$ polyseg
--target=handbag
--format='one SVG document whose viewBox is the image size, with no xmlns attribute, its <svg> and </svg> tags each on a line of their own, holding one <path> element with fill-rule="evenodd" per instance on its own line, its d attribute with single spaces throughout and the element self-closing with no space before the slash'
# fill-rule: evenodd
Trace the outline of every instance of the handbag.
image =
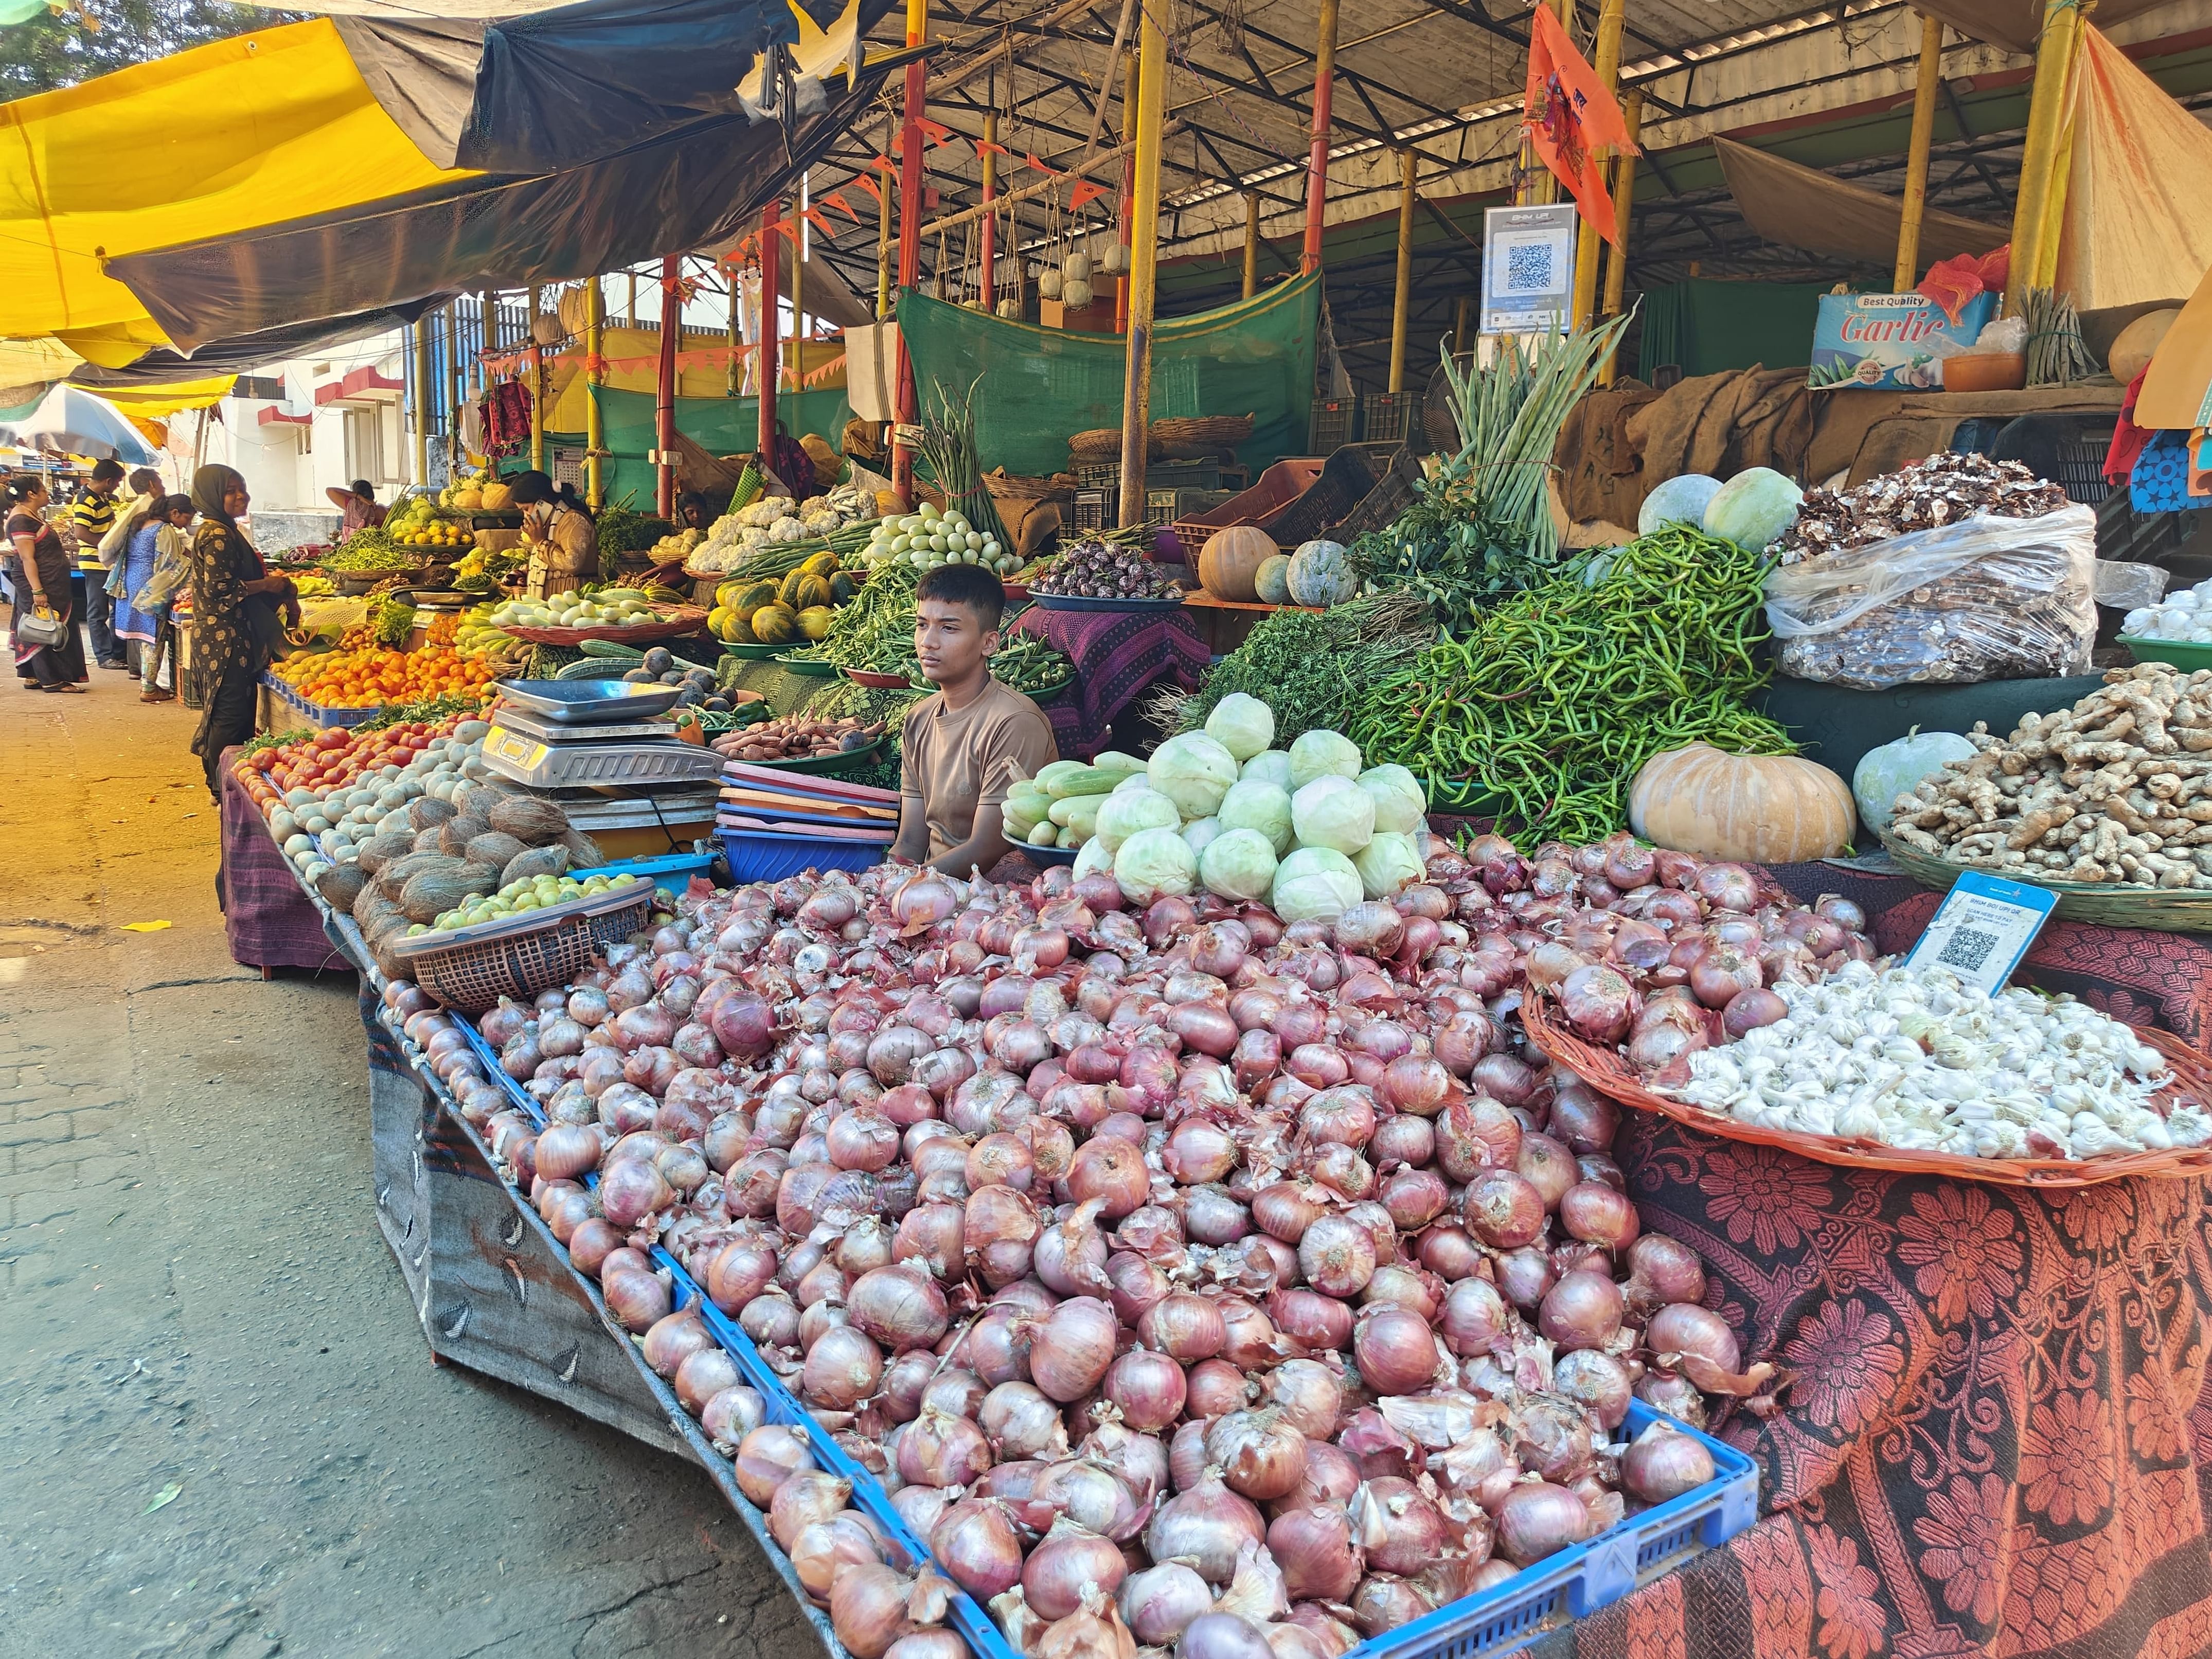
<svg viewBox="0 0 2212 1659">
<path fill-rule="evenodd" d="M 66 620 L 48 611 L 26 611 L 17 613 L 14 623 L 15 636 L 19 643 L 39 648 L 54 648 L 63 644 L 69 635 L 70 625 Z"/>
</svg>

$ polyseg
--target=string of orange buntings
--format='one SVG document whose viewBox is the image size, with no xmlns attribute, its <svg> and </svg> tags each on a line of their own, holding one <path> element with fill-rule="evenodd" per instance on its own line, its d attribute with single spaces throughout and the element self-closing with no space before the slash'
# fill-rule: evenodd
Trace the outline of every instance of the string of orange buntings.
<svg viewBox="0 0 2212 1659">
<path fill-rule="evenodd" d="M 658 353 L 616 357 L 567 352 L 549 352 L 545 354 L 548 365 L 563 361 L 580 361 L 586 373 L 599 374 L 656 368 L 660 361 Z M 676 354 L 676 367 L 679 369 L 720 368 L 754 354 L 758 349 L 757 343 L 685 349 Z M 525 364 L 532 353 L 526 351 L 507 356 L 483 359 L 488 371 L 495 374 L 514 373 Z M 846 367 L 846 355 L 842 353 L 802 377 L 802 385 L 817 385 Z"/>
</svg>

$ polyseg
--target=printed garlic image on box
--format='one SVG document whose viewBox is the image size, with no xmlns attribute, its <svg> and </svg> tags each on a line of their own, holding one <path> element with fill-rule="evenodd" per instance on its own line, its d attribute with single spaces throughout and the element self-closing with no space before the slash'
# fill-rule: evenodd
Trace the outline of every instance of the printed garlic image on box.
<svg viewBox="0 0 2212 1659">
<path fill-rule="evenodd" d="M 1997 295 L 1985 292 L 1964 303 L 1954 323 L 1938 303 L 1917 293 L 1824 295 L 1820 298 L 1808 384 L 1814 389 L 1867 388 L 1911 390 L 1938 390 L 1942 383 L 1939 360 L 1971 349 L 1996 307 Z"/>
</svg>

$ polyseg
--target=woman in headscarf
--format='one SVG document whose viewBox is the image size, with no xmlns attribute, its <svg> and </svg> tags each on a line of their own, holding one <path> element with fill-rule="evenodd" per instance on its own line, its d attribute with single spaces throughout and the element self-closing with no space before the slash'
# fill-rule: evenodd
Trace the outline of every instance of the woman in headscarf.
<svg viewBox="0 0 2212 1659">
<path fill-rule="evenodd" d="M 569 490 L 556 492 L 548 474 L 530 470 L 513 479 L 512 501 L 523 511 L 522 538 L 529 556 L 526 593 L 540 599 L 578 590 L 585 581 L 596 581 L 600 576 L 600 557 L 595 526 Z"/>
<path fill-rule="evenodd" d="M 88 675 L 79 611 L 73 597 L 69 558 L 54 528 L 44 518 L 49 495 L 46 479 L 39 474 L 20 472 L 0 487 L 5 507 L 5 542 L 0 544 L 0 563 L 11 591 L 15 631 L 11 637 L 16 672 L 28 690 L 80 694 Z M 24 620 L 40 614 L 61 623 L 64 630 L 57 644 L 39 644 L 21 630 Z"/>
<path fill-rule="evenodd" d="M 193 604 L 192 654 L 204 708 L 191 750 L 202 757 L 210 793 L 220 803 L 218 766 L 224 749 L 248 741 L 255 733 L 258 681 L 281 629 L 275 615 L 280 605 L 296 626 L 299 617 L 298 598 L 288 576 L 271 574 L 236 522 L 251 503 L 244 478 L 230 466 L 206 465 L 194 475 L 192 502 L 204 517 L 193 538 L 188 566 Z"/>
</svg>

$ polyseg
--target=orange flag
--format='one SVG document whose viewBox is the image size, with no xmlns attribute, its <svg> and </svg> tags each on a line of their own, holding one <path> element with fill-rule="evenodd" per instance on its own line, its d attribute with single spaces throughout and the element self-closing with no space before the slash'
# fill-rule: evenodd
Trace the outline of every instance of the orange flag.
<svg viewBox="0 0 2212 1659">
<path fill-rule="evenodd" d="M 1078 179 L 1071 190 L 1068 205 L 1070 211 L 1079 210 L 1091 202 L 1103 197 L 1108 193 L 1106 187 L 1090 179 Z"/>
<path fill-rule="evenodd" d="M 1533 23 L 1524 107 L 1524 129 L 1536 154 L 1573 197 L 1582 217 L 1609 241 L 1615 239 L 1614 214 L 1599 159 L 1601 152 L 1632 149 L 1619 104 L 1575 47 L 1554 11 L 1540 3 L 1531 13 Z"/>
</svg>

